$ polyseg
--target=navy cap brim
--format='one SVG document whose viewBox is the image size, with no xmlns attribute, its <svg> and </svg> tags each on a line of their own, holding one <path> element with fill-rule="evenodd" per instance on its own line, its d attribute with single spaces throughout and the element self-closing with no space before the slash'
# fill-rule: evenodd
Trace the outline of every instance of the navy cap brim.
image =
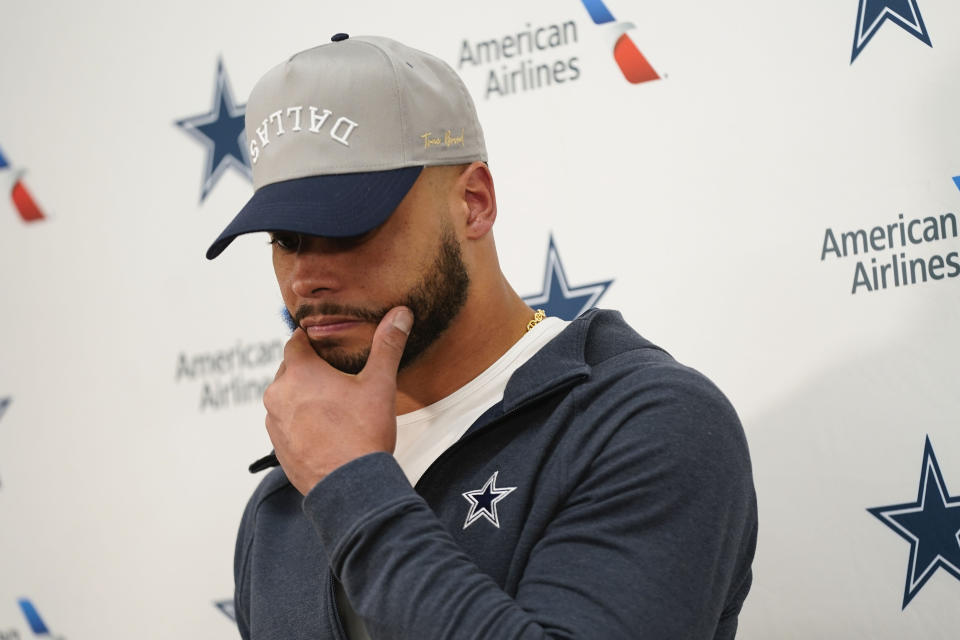
<svg viewBox="0 0 960 640">
<path fill-rule="evenodd" d="M 360 235 L 373 229 L 387 220 L 413 185 L 422 170 L 420 166 L 381 171 L 313 176 L 269 184 L 259 188 L 206 252 L 207 259 L 214 259 L 239 235 L 261 231 L 284 231 L 324 237 L 346 237 Z"/>
</svg>

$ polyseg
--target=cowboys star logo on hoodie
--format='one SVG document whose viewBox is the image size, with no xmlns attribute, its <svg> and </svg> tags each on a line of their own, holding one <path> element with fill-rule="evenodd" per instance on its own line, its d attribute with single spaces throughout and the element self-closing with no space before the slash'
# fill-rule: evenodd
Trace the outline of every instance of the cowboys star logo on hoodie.
<svg viewBox="0 0 960 640">
<path fill-rule="evenodd" d="M 463 527 L 464 530 L 480 519 L 485 518 L 496 527 L 500 528 L 500 524 L 496 505 L 518 487 L 497 487 L 496 482 L 499 470 L 488 479 L 480 489 L 464 492 L 463 497 L 471 504 Z"/>
</svg>

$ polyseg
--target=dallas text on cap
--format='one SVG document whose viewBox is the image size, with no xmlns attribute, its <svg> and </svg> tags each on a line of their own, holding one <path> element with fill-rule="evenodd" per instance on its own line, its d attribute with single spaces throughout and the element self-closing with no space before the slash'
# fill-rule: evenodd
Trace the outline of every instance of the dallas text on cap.
<svg viewBox="0 0 960 640">
<path fill-rule="evenodd" d="M 255 130 L 260 143 L 255 139 L 251 140 L 249 148 L 252 163 L 256 164 L 260 154 L 260 148 L 270 145 L 269 124 L 276 122 L 276 136 L 283 136 L 287 131 L 283 126 L 285 118 L 289 126 L 291 115 L 293 116 L 293 125 L 289 131 L 293 133 L 301 132 L 301 113 L 304 105 L 286 107 L 285 114 L 283 107 L 268 115 Z M 335 122 L 330 130 L 330 138 L 344 145 L 349 146 L 348 138 L 359 124 L 346 116 L 340 116 Z M 308 131 L 312 133 L 319 133 L 332 112 L 328 109 L 320 109 L 314 106 L 310 106 L 310 124 Z"/>
</svg>

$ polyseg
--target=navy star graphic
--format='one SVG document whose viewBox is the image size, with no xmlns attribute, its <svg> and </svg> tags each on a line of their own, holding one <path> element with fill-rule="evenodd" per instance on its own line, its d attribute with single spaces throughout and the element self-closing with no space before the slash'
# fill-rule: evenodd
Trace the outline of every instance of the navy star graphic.
<svg viewBox="0 0 960 640">
<path fill-rule="evenodd" d="M 911 544 L 908 566 L 902 608 L 907 606 L 938 568 L 943 568 L 960 581 L 960 497 L 949 496 L 940 468 L 928 436 L 926 440 L 919 488 L 916 502 L 866 509 Z"/>
<path fill-rule="evenodd" d="M 534 309 L 543 309 L 547 316 L 554 316 L 566 320 L 572 320 L 595 305 L 613 282 L 613 280 L 602 281 L 575 287 L 570 286 L 553 239 L 551 234 L 549 242 L 543 288 L 541 293 L 524 297 L 524 302 Z"/>
<path fill-rule="evenodd" d="M 470 503 L 470 508 L 463 527 L 465 529 L 481 518 L 485 518 L 498 528 L 500 527 L 497 509 L 497 503 L 499 502 L 516 489 L 516 487 L 496 487 L 496 481 L 499 471 L 497 471 L 488 479 L 481 489 L 465 492 L 461 495 Z"/>
<path fill-rule="evenodd" d="M 931 41 L 918 7 L 918 0 L 859 0 L 857 18 L 851 64 L 866 46 L 885 21 L 889 20 L 897 24 L 923 42 L 932 47 Z"/>
<path fill-rule="evenodd" d="M 244 117 L 246 104 L 236 104 L 222 59 L 218 60 L 212 106 L 209 112 L 178 120 L 175 124 L 207 148 L 207 158 L 202 181 L 200 202 L 203 202 L 228 167 L 233 167 L 252 182 L 252 171 L 245 146 Z"/>
<path fill-rule="evenodd" d="M 958 189 L 960 189 L 960 175 L 959 175 L 952 178 L 954 182 Z"/>
</svg>

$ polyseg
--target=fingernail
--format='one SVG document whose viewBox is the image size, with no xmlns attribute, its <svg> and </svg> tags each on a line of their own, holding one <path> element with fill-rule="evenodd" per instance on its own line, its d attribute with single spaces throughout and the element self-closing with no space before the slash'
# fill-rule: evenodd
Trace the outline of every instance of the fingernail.
<svg viewBox="0 0 960 640">
<path fill-rule="evenodd" d="M 394 326 L 402 331 L 406 334 L 409 335 L 413 322 L 412 312 L 406 308 L 402 308 L 400 311 L 396 312 L 392 321 Z"/>
</svg>

